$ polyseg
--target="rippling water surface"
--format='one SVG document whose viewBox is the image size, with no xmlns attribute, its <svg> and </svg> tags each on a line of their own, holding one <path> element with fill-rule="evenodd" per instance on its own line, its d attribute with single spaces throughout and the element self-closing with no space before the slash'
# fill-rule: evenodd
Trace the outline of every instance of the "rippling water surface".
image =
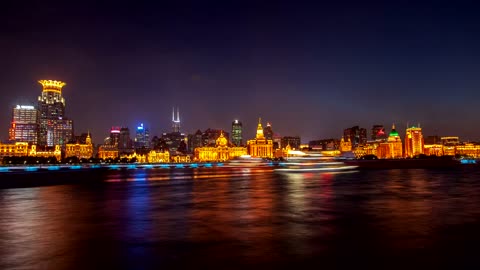
<svg viewBox="0 0 480 270">
<path fill-rule="evenodd" d="M 111 171 L 93 184 L 65 185 L 0 190 L 0 269 L 86 269 L 107 268 L 111 269 L 192 268 L 271 268 L 320 266 L 326 268 L 345 268 L 351 266 L 383 269 L 392 268 L 448 267 L 452 268 L 479 267 L 477 248 L 480 244 L 480 172 L 471 169 L 457 170 L 389 170 L 367 171 L 339 174 L 277 174 L 270 170 L 254 169 L 183 169 L 170 171 L 157 169 L 140 170 Z M 74 172 L 64 177 L 76 177 Z"/>
</svg>

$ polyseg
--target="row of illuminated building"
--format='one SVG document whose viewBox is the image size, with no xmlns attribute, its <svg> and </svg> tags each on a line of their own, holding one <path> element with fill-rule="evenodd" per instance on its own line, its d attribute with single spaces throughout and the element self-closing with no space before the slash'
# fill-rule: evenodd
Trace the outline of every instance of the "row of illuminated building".
<svg viewBox="0 0 480 270">
<path fill-rule="evenodd" d="M 264 129 L 259 119 L 255 138 L 247 141 L 245 147 L 238 140 L 236 144 L 229 140 L 229 134 L 222 130 L 208 129 L 204 132 L 198 131 L 190 137 L 180 133 L 176 123 L 173 133 L 164 133 L 161 138 L 152 139 L 152 148 L 146 148 L 143 153 L 140 148 L 130 152 L 121 153 L 117 144 L 105 144 L 100 146 L 98 152 L 98 157 L 103 159 L 123 157 L 131 158 L 135 158 L 140 162 L 147 162 L 151 163 L 162 162 L 169 162 L 210 161 L 224 161 L 247 155 L 252 157 L 269 158 L 281 157 L 286 155 L 288 150 L 300 145 L 300 137 L 287 137 L 280 141 L 281 144 L 286 143 L 285 147 L 275 147 L 273 140 L 265 136 Z M 191 151 L 178 151 L 181 149 L 191 149 Z M 291 140 L 293 146 L 289 145 Z"/>
<path fill-rule="evenodd" d="M 340 152 L 353 152 L 354 156 L 358 158 L 368 155 L 374 155 L 381 159 L 398 158 L 410 158 L 417 157 L 421 155 L 432 156 L 453 156 L 457 155 L 468 156 L 477 158 L 480 157 L 480 144 L 470 143 L 461 143 L 458 137 L 441 137 L 433 136 L 424 138 L 421 127 L 415 126 L 407 127 L 403 141 L 393 125 L 391 132 L 384 138 L 365 142 L 356 146 L 353 145 L 349 138 L 342 138 L 340 142 Z"/>
</svg>

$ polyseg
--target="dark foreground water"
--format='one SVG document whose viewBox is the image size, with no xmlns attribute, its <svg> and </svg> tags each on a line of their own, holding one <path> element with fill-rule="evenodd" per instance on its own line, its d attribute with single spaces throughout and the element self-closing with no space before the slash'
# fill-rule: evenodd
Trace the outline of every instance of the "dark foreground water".
<svg viewBox="0 0 480 270">
<path fill-rule="evenodd" d="M 149 170 L 113 171 L 99 177 L 97 183 L 0 190 L 0 269 L 146 269 L 197 268 L 201 269 L 288 268 L 317 268 L 414 269 L 423 268 L 480 269 L 480 172 L 473 170 L 387 170 L 355 172 L 348 174 L 276 174 L 268 170 L 177 170 L 173 173 L 163 170 Z M 72 173 L 68 177 L 77 177 Z"/>
</svg>

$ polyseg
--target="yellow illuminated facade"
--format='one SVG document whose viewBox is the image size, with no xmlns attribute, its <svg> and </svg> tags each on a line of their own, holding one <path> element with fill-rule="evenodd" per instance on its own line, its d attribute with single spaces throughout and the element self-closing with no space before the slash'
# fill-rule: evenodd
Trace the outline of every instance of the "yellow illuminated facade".
<svg viewBox="0 0 480 270">
<path fill-rule="evenodd" d="M 456 152 L 456 146 L 452 145 L 444 145 L 443 148 L 443 155 L 450 156 L 454 156 Z"/>
<path fill-rule="evenodd" d="M 98 156 L 98 158 L 105 159 L 111 158 L 114 159 L 119 157 L 119 154 L 118 147 L 113 145 L 103 145 L 99 147 Z"/>
<path fill-rule="evenodd" d="M 88 134 L 86 139 L 86 143 L 84 144 L 74 143 L 76 144 L 66 144 L 66 150 L 65 155 L 66 157 L 70 157 L 74 156 L 79 158 L 79 159 L 83 158 L 88 159 L 92 157 L 93 155 L 93 145 L 91 139 L 90 134 Z"/>
<path fill-rule="evenodd" d="M 50 157 L 54 157 L 58 160 L 56 161 L 61 161 L 61 146 L 59 145 L 55 145 L 55 148 L 51 150 L 37 150 L 37 146 L 36 145 L 32 145 L 28 155 L 31 156 L 48 158 Z"/>
<path fill-rule="evenodd" d="M 424 141 L 421 128 L 413 126 L 414 127 L 411 127 L 406 129 L 405 145 L 405 157 L 413 157 L 424 153 Z"/>
<path fill-rule="evenodd" d="M 349 137 L 347 141 L 345 141 L 344 137 L 342 137 L 340 143 L 340 151 L 343 152 L 348 152 L 352 151 L 352 144 L 350 139 Z"/>
<path fill-rule="evenodd" d="M 444 146 L 440 144 L 425 144 L 424 147 L 424 154 L 428 156 L 442 156 L 443 154 L 443 148 Z"/>
<path fill-rule="evenodd" d="M 478 158 L 480 157 L 480 145 L 471 143 L 466 143 L 464 144 L 460 144 L 455 146 L 456 150 L 455 153 L 458 155 L 462 155 Z"/>
<path fill-rule="evenodd" d="M 395 129 L 395 125 L 393 125 L 389 136 L 386 142 L 380 143 L 376 150 L 377 156 L 379 158 L 386 159 L 390 159 L 399 158 L 403 157 L 403 148 L 401 139 L 398 133 Z"/>
<path fill-rule="evenodd" d="M 175 163 L 186 163 L 191 162 L 191 158 L 190 155 L 173 155 L 175 156 L 171 156 L 171 161 Z"/>
<path fill-rule="evenodd" d="M 256 138 L 251 140 L 248 140 L 247 144 L 248 154 L 252 156 L 252 157 L 269 158 L 273 158 L 273 141 L 271 140 L 266 139 L 263 133 L 263 128 L 261 123 L 261 119 L 259 119 L 259 122 L 257 127 Z"/>
<path fill-rule="evenodd" d="M 222 131 L 220 135 L 216 140 L 215 147 L 199 147 L 194 149 L 195 157 L 195 161 L 224 161 L 232 159 L 243 155 L 247 155 L 247 148 L 243 147 L 229 147 L 227 138 L 224 135 Z"/>
<path fill-rule="evenodd" d="M 24 142 L 15 142 L 17 143 L 5 144 L 0 143 L 0 156 L 1 158 L 9 156 L 24 157 L 28 156 L 35 157 L 46 157 L 44 158 L 55 157 L 59 162 L 61 159 L 61 149 L 60 145 L 56 145 L 54 149 L 50 150 L 41 151 L 37 151 L 37 146 L 32 144 L 29 148 L 29 144 Z"/>
<path fill-rule="evenodd" d="M 457 155 L 468 156 L 476 158 L 480 158 L 480 145 L 471 143 L 459 143 L 455 145 L 430 144 L 424 145 L 424 154 L 431 156 L 453 156 Z"/>
<path fill-rule="evenodd" d="M 367 143 L 356 148 L 352 151 L 355 157 L 358 158 L 362 157 L 366 155 L 373 155 L 377 156 L 377 150 L 381 143 L 382 142 L 376 141 L 370 141 L 372 142 L 367 142 Z"/>
<path fill-rule="evenodd" d="M 147 158 L 148 162 L 153 163 L 165 163 L 170 161 L 170 156 L 169 152 L 165 150 L 166 151 L 161 152 L 161 151 L 152 150 L 148 153 Z"/>
<path fill-rule="evenodd" d="M 443 155 L 454 156 L 456 153 L 456 146 L 460 144 L 460 142 L 459 137 L 455 136 L 448 136 L 444 137 L 441 137 L 441 139 L 443 147 Z"/>
<path fill-rule="evenodd" d="M 14 156 L 18 157 L 27 156 L 28 154 L 28 143 L 24 142 L 17 142 L 15 143 L 10 143 L 6 144 L 0 143 L 0 156 L 1 158 L 10 156 Z"/>
</svg>

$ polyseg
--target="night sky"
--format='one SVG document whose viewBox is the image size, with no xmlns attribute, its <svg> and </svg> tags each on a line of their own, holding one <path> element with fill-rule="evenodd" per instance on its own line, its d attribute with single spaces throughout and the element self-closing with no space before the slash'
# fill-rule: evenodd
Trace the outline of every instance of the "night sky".
<svg viewBox="0 0 480 270">
<path fill-rule="evenodd" d="M 426 135 L 458 135 L 464 140 L 480 140 L 480 86 L 480 18 L 476 2 L 436 1 L 420 4 L 416 1 L 386 1 L 379 3 L 369 1 L 339 2 L 329 4 L 272 1 L 158 1 L 151 3 L 136 1 L 97 1 L 103 4 L 84 1 L 12 1 L 8 4 L 2 3 L 0 46 L 0 117 L 1 139 L 7 139 L 12 107 L 17 104 L 34 104 L 41 91 L 38 79 L 62 80 L 68 83 L 63 92 L 67 103 L 67 116 L 74 120 L 76 134 L 91 130 L 96 144 L 109 134 L 110 126 L 128 126 L 132 130 L 141 121 L 150 127 L 152 136 L 170 131 L 172 106 L 180 107 L 183 132 L 192 133 L 198 129 L 221 128 L 229 131 L 232 120 L 237 119 L 243 122 L 247 139 L 254 135 L 258 118 L 271 122 L 274 131 L 282 135 L 300 135 L 303 141 L 341 136 L 344 128 L 359 125 L 371 129 L 372 124 L 384 124 L 389 132 L 391 123 L 395 123 L 403 139 L 406 123 L 420 123 Z"/>
</svg>

